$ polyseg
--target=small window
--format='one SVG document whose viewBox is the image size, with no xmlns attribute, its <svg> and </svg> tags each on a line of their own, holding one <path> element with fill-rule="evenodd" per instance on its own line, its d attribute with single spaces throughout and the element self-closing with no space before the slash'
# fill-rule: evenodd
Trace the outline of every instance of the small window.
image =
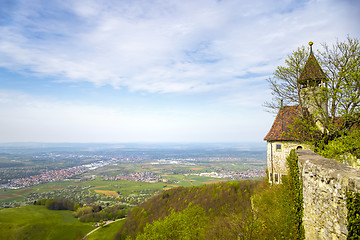
<svg viewBox="0 0 360 240">
<path fill-rule="evenodd" d="M 301 146 L 299 146 L 295 149 L 298 150 L 302 150 L 304 148 Z"/>
<path fill-rule="evenodd" d="M 279 183 L 279 177 L 278 173 L 275 173 L 274 175 L 274 179 L 275 183 Z"/>
<path fill-rule="evenodd" d="M 272 183 L 273 178 L 272 180 L 273 177 L 272 172 L 269 172 L 269 183 Z"/>
<path fill-rule="evenodd" d="M 281 151 L 282 146 L 280 145 L 282 144 L 276 144 L 276 151 Z"/>
</svg>

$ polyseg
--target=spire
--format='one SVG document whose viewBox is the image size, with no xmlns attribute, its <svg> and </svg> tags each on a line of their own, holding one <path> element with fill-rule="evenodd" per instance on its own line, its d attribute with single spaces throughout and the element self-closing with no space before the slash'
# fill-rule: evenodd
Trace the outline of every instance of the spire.
<svg viewBox="0 0 360 240">
<path fill-rule="evenodd" d="M 313 53 L 312 48 L 313 42 L 309 41 L 310 48 L 310 52 L 309 57 L 301 74 L 298 80 L 298 82 L 301 86 L 301 88 L 304 88 L 310 86 L 319 86 L 326 78 L 326 76 L 320 66 Z"/>
<path fill-rule="evenodd" d="M 310 50 L 310 54 L 313 54 L 312 48 L 313 42 L 311 41 L 309 42 Z"/>
</svg>

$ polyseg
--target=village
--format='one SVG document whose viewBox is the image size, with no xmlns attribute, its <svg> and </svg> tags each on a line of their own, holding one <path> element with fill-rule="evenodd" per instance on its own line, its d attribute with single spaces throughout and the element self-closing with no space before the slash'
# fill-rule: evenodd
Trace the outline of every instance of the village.
<svg viewBox="0 0 360 240">
<path fill-rule="evenodd" d="M 106 166 L 113 163 L 114 159 L 109 161 L 100 161 L 78 166 L 65 169 L 45 171 L 44 173 L 24 178 L 11 179 L 9 183 L 4 184 L 0 185 L 0 190 L 1 188 L 10 189 L 18 189 L 32 186 L 44 183 L 65 180 L 74 176 L 81 174 L 90 170 L 94 170 L 98 168 Z"/>
<path fill-rule="evenodd" d="M 262 178 L 266 176 L 265 171 L 261 169 L 247 169 L 249 170 L 241 171 L 221 170 L 217 172 L 206 173 L 194 174 L 192 175 L 197 175 L 201 176 L 217 178 L 222 178 L 236 180 L 244 180 L 249 179 Z"/>
<path fill-rule="evenodd" d="M 104 180 L 116 181 L 114 180 L 125 180 L 132 181 L 143 182 L 154 183 L 163 181 L 163 180 L 161 175 L 157 175 L 152 172 L 147 172 L 139 172 L 125 173 L 120 175 L 114 176 L 106 176 L 105 175 Z"/>
</svg>

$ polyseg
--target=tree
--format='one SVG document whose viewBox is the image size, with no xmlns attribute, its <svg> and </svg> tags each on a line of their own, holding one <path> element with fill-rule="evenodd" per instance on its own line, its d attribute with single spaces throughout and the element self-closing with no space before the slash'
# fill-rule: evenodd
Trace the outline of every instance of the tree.
<svg viewBox="0 0 360 240">
<path fill-rule="evenodd" d="M 268 111 L 276 113 L 281 106 L 282 102 L 286 105 L 300 105 L 300 86 L 297 82 L 305 65 L 307 59 L 309 55 L 309 49 L 304 46 L 300 47 L 290 55 L 288 57 L 285 61 L 285 66 L 278 66 L 273 74 L 274 75 L 267 80 L 269 84 L 272 91 L 273 98 L 271 102 L 265 102 L 264 105 Z"/>
<path fill-rule="evenodd" d="M 328 91 L 327 92 L 329 99 L 329 113 L 332 118 L 334 118 L 338 115 L 345 117 L 350 117 L 354 115 L 354 113 L 359 114 L 360 112 L 360 47 L 359 40 L 348 37 L 346 42 L 341 42 L 337 41 L 331 48 L 325 43 L 322 45 L 326 51 L 320 53 L 323 68 L 329 79 L 327 86 Z"/>
<path fill-rule="evenodd" d="M 136 237 L 137 240 L 160 239 L 202 239 L 205 237 L 200 234 L 204 234 L 205 228 L 204 227 L 208 220 L 208 218 L 204 209 L 198 205 L 192 205 L 191 202 L 186 209 L 181 212 L 177 212 L 173 211 L 170 215 L 161 220 L 154 221 L 152 224 L 147 224 L 145 228 L 144 227 L 144 232 Z"/>
<path fill-rule="evenodd" d="M 295 123 L 294 135 L 298 137 L 298 140 L 309 141 L 318 149 L 323 149 L 330 142 L 340 137 L 349 135 L 355 128 L 360 126 L 360 46 L 359 39 L 352 38 L 348 36 L 344 42 L 338 41 L 330 47 L 327 43 L 322 43 L 323 51 L 317 50 L 316 58 L 326 76 L 324 80 L 324 86 L 317 88 L 312 88 L 313 93 L 311 101 L 317 105 L 317 117 L 309 117 L 305 116 L 306 110 Z M 303 46 L 292 53 L 285 61 L 285 66 L 279 66 L 274 73 L 272 77 L 268 79 L 272 92 L 273 98 L 271 102 L 267 102 L 263 105 L 270 111 L 275 111 L 280 109 L 282 99 L 286 105 L 298 105 L 303 106 L 303 99 L 301 96 L 301 86 L 298 80 L 309 56 L 309 50 Z M 320 107 L 325 101 L 327 108 Z M 308 134 L 304 134 L 307 130 Z M 307 138 L 311 135 L 311 139 Z"/>
</svg>

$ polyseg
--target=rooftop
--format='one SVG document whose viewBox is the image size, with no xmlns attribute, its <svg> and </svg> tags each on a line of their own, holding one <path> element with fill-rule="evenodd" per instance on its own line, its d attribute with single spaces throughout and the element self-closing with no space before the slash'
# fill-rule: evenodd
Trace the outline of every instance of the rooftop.
<svg viewBox="0 0 360 240">
<path fill-rule="evenodd" d="M 322 81 L 326 79 L 326 76 L 315 57 L 312 50 L 312 42 L 309 43 L 311 50 L 310 48 L 310 53 L 309 57 L 301 74 L 298 80 L 299 83 L 306 86 L 310 83 L 313 87 L 314 85 L 313 84 L 319 85 Z"/>
<path fill-rule="evenodd" d="M 270 130 L 266 136 L 265 136 L 264 140 L 269 141 L 297 140 L 291 136 L 290 130 L 290 126 L 294 123 L 295 120 L 300 114 L 301 109 L 300 106 L 287 106 L 280 108 L 280 109 L 272 126 Z"/>
</svg>

